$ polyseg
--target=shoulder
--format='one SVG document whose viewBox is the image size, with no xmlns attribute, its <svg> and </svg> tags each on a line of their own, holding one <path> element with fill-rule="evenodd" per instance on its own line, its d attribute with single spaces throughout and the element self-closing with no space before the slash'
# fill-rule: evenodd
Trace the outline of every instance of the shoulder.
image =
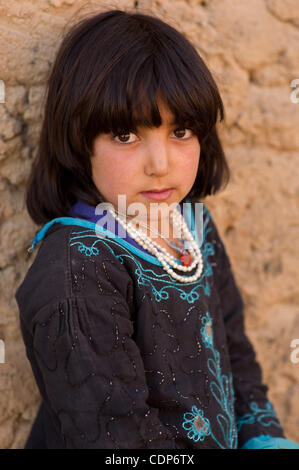
<svg viewBox="0 0 299 470">
<path fill-rule="evenodd" d="M 18 287 L 15 296 L 21 314 L 25 316 L 38 310 L 48 303 L 57 298 L 65 296 L 65 274 L 68 261 L 67 242 L 69 237 L 70 227 L 56 225 L 55 223 L 47 232 L 45 237 L 35 249 L 31 255 L 33 260 L 22 282 Z"/>
<path fill-rule="evenodd" d="M 71 286 L 71 291 L 72 295 L 96 295 L 107 293 L 118 295 L 126 298 L 129 284 L 132 284 L 132 280 L 123 260 L 123 250 L 120 245 L 108 237 L 102 237 L 93 229 L 75 226 L 70 229 L 68 241 L 68 247 L 70 263 Z"/>
<path fill-rule="evenodd" d="M 108 239 L 98 238 L 94 230 L 74 225 L 65 225 L 56 222 L 48 230 L 41 242 L 34 259 L 15 295 L 21 314 L 28 316 L 32 315 L 44 306 L 67 298 L 98 295 L 100 292 L 126 296 L 127 286 L 130 281 L 130 276 L 120 260 Z"/>
</svg>

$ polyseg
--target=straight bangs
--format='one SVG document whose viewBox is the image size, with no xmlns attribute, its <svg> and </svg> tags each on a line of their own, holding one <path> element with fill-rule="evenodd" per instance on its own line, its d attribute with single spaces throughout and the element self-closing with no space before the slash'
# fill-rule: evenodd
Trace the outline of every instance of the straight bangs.
<svg viewBox="0 0 299 470">
<path fill-rule="evenodd" d="M 90 137 L 88 145 L 92 153 L 92 140 L 101 133 L 111 133 L 116 134 L 121 131 L 137 132 L 139 127 L 147 127 L 151 128 L 161 126 L 162 122 L 158 107 L 158 100 L 162 100 L 173 114 L 174 118 L 173 124 L 192 127 L 201 144 L 217 123 L 224 119 L 224 111 L 222 101 L 214 81 L 198 55 L 191 45 L 180 36 L 179 38 L 160 35 L 157 40 L 154 27 L 150 38 L 145 34 L 143 39 L 128 47 L 99 86 L 94 87 L 94 92 L 90 94 L 90 102 L 86 105 L 93 109 L 84 134 Z"/>
<path fill-rule="evenodd" d="M 138 133 L 138 127 L 159 127 L 162 123 L 157 102 L 163 102 L 173 115 L 173 124 L 183 127 L 190 127 L 197 136 L 200 143 L 200 159 L 198 173 L 192 189 L 186 198 L 201 198 L 216 192 L 228 177 L 229 171 L 216 129 L 216 122 L 224 118 L 223 104 L 216 84 L 211 74 L 194 47 L 184 35 L 157 17 L 119 10 L 109 10 L 81 20 L 70 28 L 60 44 L 48 81 L 44 116 L 36 158 L 33 163 L 26 193 L 26 205 L 30 216 L 39 225 L 51 219 L 67 215 L 73 204 L 79 199 L 93 206 L 103 201 L 100 192 L 93 182 L 91 161 L 94 139 L 102 133 L 118 134 L 124 131 Z"/>
</svg>

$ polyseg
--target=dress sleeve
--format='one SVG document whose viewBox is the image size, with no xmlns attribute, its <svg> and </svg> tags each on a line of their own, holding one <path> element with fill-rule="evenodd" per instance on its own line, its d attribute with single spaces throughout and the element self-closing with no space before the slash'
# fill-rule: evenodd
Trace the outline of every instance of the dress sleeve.
<svg viewBox="0 0 299 470">
<path fill-rule="evenodd" d="M 215 269 L 216 288 L 218 292 L 226 333 L 227 342 L 233 378 L 233 382 L 235 397 L 235 410 L 238 435 L 238 446 L 242 447 L 249 439 L 263 435 L 278 437 L 284 437 L 281 425 L 267 396 L 268 387 L 262 383 L 262 375 L 261 368 L 256 359 L 256 355 L 253 346 L 247 336 L 244 327 L 244 303 L 234 277 L 229 259 L 210 212 L 207 211 L 210 232 L 209 236 L 215 251 Z"/>
<path fill-rule="evenodd" d="M 37 369 L 36 376 L 40 377 L 40 390 L 46 403 L 55 415 L 66 448 L 137 449 L 155 448 L 176 449 L 176 443 L 173 435 L 159 419 L 159 409 L 148 406 L 147 401 L 149 395 L 142 358 L 139 350 L 133 338 L 134 328 L 129 305 L 124 294 L 126 279 L 122 279 L 121 263 L 112 263 L 99 255 L 84 264 L 84 276 L 79 277 L 74 273 L 76 283 L 84 282 L 84 286 L 76 294 L 56 302 L 40 310 L 35 316 L 31 325 L 33 348 L 33 356 L 30 362 L 35 362 Z M 73 266 L 76 271 L 76 261 Z"/>
</svg>

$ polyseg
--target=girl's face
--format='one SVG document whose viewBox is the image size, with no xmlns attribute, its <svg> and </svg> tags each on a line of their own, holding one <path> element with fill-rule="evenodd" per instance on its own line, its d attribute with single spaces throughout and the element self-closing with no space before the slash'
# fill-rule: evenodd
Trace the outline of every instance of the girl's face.
<svg viewBox="0 0 299 470">
<path fill-rule="evenodd" d="M 144 204 L 148 221 L 152 202 L 159 205 L 162 201 L 154 201 L 145 196 L 141 192 L 164 188 L 173 188 L 172 194 L 162 203 L 169 205 L 173 203 L 178 204 L 190 191 L 197 175 L 200 153 L 200 145 L 197 137 L 191 129 L 178 127 L 175 123 L 172 123 L 173 115 L 165 106 L 162 101 L 158 107 L 162 118 L 162 125 L 158 128 L 138 127 L 138 135 L 131 132 L 116 135 L 110 134 L 99 134 L 93 142 L 93 155 L 91 159 L 93 180 L 104 199 L 112 204 L 118 211 L 118 195 L 125 195 L 126 209 L 131 203 L 136 202 Z"/>
</svg>

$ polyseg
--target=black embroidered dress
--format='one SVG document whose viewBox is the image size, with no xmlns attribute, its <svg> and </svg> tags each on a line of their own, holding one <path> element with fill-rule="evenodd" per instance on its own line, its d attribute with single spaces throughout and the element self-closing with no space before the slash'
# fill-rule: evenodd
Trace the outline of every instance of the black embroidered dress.
<svg viewBox="0 0 299 470">
<path fill-rule="evenodd" d="M 38 241 L 42 240 L 37 256 L 16 293 L 20 314 L 20 323 L 27 354 L 42 398 L 42 405 L 37 419 L 40 432 L 38 446 L 45 448 L 83 448 L 128 449 L 163 448 L 172 449 L 237 448 L 253 437 L 264 435 L 284 437 L 283 431 L 267 396 L 267 387 L 262 383 L 260 367 L 255 358 L 255 352 L 244 331 L 243 318 L 243 303 L 232 272 L 229 260 L 210 213 L 203 204 L 203 239 L 201 247 L 204 267 L 201 277 L 196 282 L 182 283 L 174 280 L 163 268 L 160 262 L 127 235 L 126 239 L 96 236 L 94 208 L 77 201 L 89 221 L 74 217 L 55 219 L 41 229 Z M 186 222 L 190 224 L 195 213 L 193 204 Z"/>
</svg>

